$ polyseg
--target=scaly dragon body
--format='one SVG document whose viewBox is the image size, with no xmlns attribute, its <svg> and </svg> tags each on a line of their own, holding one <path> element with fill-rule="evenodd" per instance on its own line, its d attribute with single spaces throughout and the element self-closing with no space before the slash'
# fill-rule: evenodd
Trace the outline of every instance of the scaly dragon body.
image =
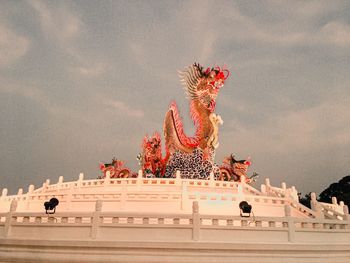
<svg viewBox="0 0 350 263">
<path fill-rule="evenodd" d="M 189 137 L 185 135 L 181 118 L 180 117 L 176 103 L 172 102 L 168 111 L 166 114 L 164 124 L 164 132 L 167 155 L 168 156 L 178 150 L 183 152 L 190 153 L 197 147 L 206 152 L 208 149 L 217 147 L 217 128 L 218 124 L 222 123 L 221 118 L 214 113 L 217 95 L 224 82 L 228 76 L 228 70 L 222 70 L 218 67 L 203 71 L 203 68 L 198 64 L 193 64 L 184 71 L 180 73 L 180 77 L 187 95 L 190 100 L 190 111 L 191 117 L 196 127 L 196 131 L 194 137 Z M 216 144 L 211 143 L 216 141 Z"/>
<path fill-rule="evenodd" d="M 218 93 L 230 73 L 226 70 L 221 70 L 220 67 L 209 68 L 204 71 L 202 67 L 198 64 L 193 64 L 182 72 L 180 72 L 180 77 L 187 95 L 190 101 L 190 114 L 196 128 L 195 135 L 192 137 L 186 136 L 176 103 L 172 102 L 168 111 L 165 117 L 163 129 L 164 133 L 166 152 L 165 163 L 167 163 L 167 177 L 176 169 L 183 171 L 184 167 L 193 165 L 192 159 L 200 159 L 197 166 L 203 166 L 205 170 L 213 170 L 214 153 L 218 145 L 218 125 L 222 123 L 221 117 L 214 113 Z M 209 174 L 200 170 L 195 176 L 202 173 Z M 207 160 L 210 163 L 204 164 Z M 200 176 L 201 177 L 206 177 L 206 175 Z"/>
</svg>

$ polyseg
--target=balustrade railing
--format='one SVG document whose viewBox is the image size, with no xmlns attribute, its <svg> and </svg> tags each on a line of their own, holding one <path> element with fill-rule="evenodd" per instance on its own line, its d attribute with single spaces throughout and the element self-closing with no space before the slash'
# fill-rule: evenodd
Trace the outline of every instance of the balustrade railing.
<svg viewBox="0 0 350 263">
<path fill-rule="evenodd" d="M 229 231 L 241 230 L 248 231 L 257 231 L 255 235 L 260 235 L 261 231 L 281 231 L 287 234 L 287 242 L 295 242 L 297 239 L 298 232 L 316 232 L 323 233 L 327 232 L 342 233 L 350 236 L 350 220 L 337 221 L 317 218 L 295 218 L 291 217 L 291 209 L 290 205 L 285 205 L 285 217 L 256 217 L 252 215 L 248 217 L 237 216 L 213 215 L 199 214 L 198 200 L 193 202 L 192 214 L 151 213 L 129 212 L 107 212 L 102 211 L 102 200 L 96 201 L 96 208 L 94 212 L 69 212 L 52 214 L 21 212 L 16 212 L 16 201 L 11 202 L 11 210 L 7 213 L 0 213 L 0 237 L 5 238 L 9 238 L 13 236 L 17 238 L 30 239 L 40 239 L 49 230 L 39 230 L 42 229 L 50 229 L 51 238 L 54 238 L 56 234 L 65 231 L 68 238 L 74 239 L 79 237 L 85 228 L 85 238 L 103 238 L 109 231 L 105 232 L 106 227 L 112 231 L 124 228 L 132 229 L 136 235 L 139 228 L 151 229 L 148 235 L 153 235 L 157 236 L 157 231 L 163 231 L 167 229 L 175 229 L 182 230 L 189 229 L 191 232 L 191 240 L 201 240 L 201 233 L 207 231 L 211 231 L 215 230 L 219 231 L 224 230 L 223 235 Z M 184 234 L 184 239 L 188 238 L 187 232 L 180 232 Z M 146 233 L 140 230 L 140 235 Z M 146 236 L 147 238 L 152 239 L 152 236 Z M 76 228 L 81 230 L 75 232 Z"/>
<path fill-rule="evenodd" d="M 14 200 L 21 202 L 27 202 L 27 208 L 32 201 L 46 201 L 53 197 L 57 198 L 62 202 L 82 201 L 93 202 L 98 199 L 120 201 L 126 202 L 131 201 L 174 201 L 178 200 L 182 202 L 185 200 L 194 201 L 235 201 L 244 200 L 251 202 L 262 204 L 277 205 L 290 205 L 300 213 L 310 218 L 323 217 L 330 219 L 347 220 L 347 208 L 342 202 L 338 205 L 336 199 L 332 199 L 332 204 L 318 202 L 314 196 L 313 201 L 314 205 L 312 210 L 300 204 L 295 196 L 297 191 L 294 187 L 287 188 L 284 182 L 281 188 L 271 186 L 268 178 L 260 191 L 243 182 L 238 182 L 216 181 L 213 176 L 206 180 L 181 179 L 180 173 L 174 178 L 143 178 L 141 172 L 137 178 L 108 178 L 102 179 L 84 180 L 84 176 L 81 172 L 77 181 L 69 182 L 63 182 L 63 177 L 61 176 L 56 184 L 50 184 L 50 180 L 46 180 L 40 188 L 34 189 L 34 185 L 30 185 L 26 194 L 20 188 L 17 195 L 7 196 L 7 189 L 3 189 L 2 193 L 0 197 L 0 211 L 7 211 L 1 206 L 9 207 L 10 202 Z M 108 186 L 113 187 L 122 187 L 117 191 L 105 191 Z M 163 186 L 167 186 L 172 188 L 163 188 Z"/>
</svg>

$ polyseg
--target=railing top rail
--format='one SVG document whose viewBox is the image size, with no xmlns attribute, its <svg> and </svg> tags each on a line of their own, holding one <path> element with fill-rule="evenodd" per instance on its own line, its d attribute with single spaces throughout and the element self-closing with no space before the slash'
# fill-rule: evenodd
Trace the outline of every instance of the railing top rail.
<svg viewBox="0 0 350 263">
<path fill-rule="evenodd" d="M 342 213 L 337 212 L 339 211 L 331 210 L 323 210 L 323 213 L 327 216 L 332 216 L 328 213 L 330 212 L 332 213 L 334 218 L 338 218 L 338 217 L 342 219 L 344 219 L 344 214 Z"/>
<path fill-rule="evenodd" d="M 349 225 L 350 227 L 350 222 L 345 220 L 334 220 L 330 219 L 316 218 L 293 218 L 294 222 L 299 223 L 315 223 L 330 224 L 347 225 Z"/>
<path fill-rule="evenodd" d="M 65 191 L 61 192 L 44 192 L 32 193 L 24 195 L 16 196 L 18 195 L 10 196 L 6 197 L 5 201 L 10 201 L 17 198 L 24 197 L 34 198 L 37 197 L 44 197 L 48 198 L 53 196 L 57 196 L 78 195 L 94 195 L 98 196 L 109 195 L 116 195 L 121 193 L 118 192 L 107 191 L 101 188 L 100 190 L 96 190 L 92 192 L 88 192 L 82 191 L 77 192 L 69 193 Z M 130 195 L 170 195 L 168 196 L 174 195 L 181 194 L 181 190 L 176 186 L 174 186 L 174 190 L 168 189 L 165 191 L 160 190 L 145 189 L 145 188 L 141 191 L 131 189 L 127 191 L 127 196 Z M 286 204 L 291 203 L 290 199 L 285 197 L 273 196 L 258 195 L 252 194 L 248 192 L 239 198 L 250 200 L 253 202 L 261 200 L 278 201 L 278 203 L 282 203 Z M 237 193 L 226 192 L 216 191 L 202 191 L 192 190 L 188 191 L 188 195 L 205 196 L 211 197 L 218 196 L 228 197 L 228 198 L 237 196 Z M 305 207 L 303 207 L 299 204 L 295 203 L 297 207 L 301 207 L 309 213 L 315 213 L 312 211 Z"/>
<path fill-rule="evenodd" d="M 294 202 L 292 202 L 291 205 L 296 207 L 297 208 L 301 209 L 315 217 L 317 217 L 317 213 L 309 208 L 305 206 L 300 203 Z"/>
<path fill-rule="evenodd" d="M 44 212 L 12 212 L 12 216 L 15 217 L 91 217 L 93 214 L 93 212 L 57 212 L 53 214 L 47 214 Z"/>
<path fill-rule="evenodd" d="M 147 218 L 175 218 L 190 219 L 193 217 L 193 213 L 183 213 L 179 214 L 173 213 L 150 213 L 134 212 L 118 211 L 114 212 L 110 211 L 103 211 L 99 212 L 99 217 L 124 217 Z M 277 222 L 284 222 L 288 221 L 291 217 L 270 217 L 260 216 L 242 217 L 238 215 L 222 215 L 202 214 L 198 214 L 201 219 L 205 219 L 232 220 L 258 221 Z M 58 212 L 54 214 L 47 214 L 43 212 L 12 212 L 12 217 L 92 217 L 95 213 L 95 211 L 91 212 Z M 339 220 L 335 221 L 330 219 L 312 218 L 298 218 L 292 217 L 293 221 L 299 223 L 312 223 L 333 224 L 350 225 L 349 221 L 345 221 Z M 8 212 L 6 213 L 0 213 L 0 217 L 8 216 Z"/>
<path fill-rule="evenodd" d="M 244 184 L 244 188 L 245 188 L 254 193 L 257 195 L 262 195 L 262 193 L 261 192 L 250 185 L 246 184 Z"/>
</svg>

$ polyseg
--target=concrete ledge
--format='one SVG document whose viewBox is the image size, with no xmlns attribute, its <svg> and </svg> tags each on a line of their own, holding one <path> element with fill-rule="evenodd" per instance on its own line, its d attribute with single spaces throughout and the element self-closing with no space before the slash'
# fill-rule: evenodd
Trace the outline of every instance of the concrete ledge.
<svg viewBox="0 0 350 263">
<path fill-rule="evenodd" d="M 105 241 L 90 241 L 78 240 L 74 241 L 46 240 L 37 240 L 33 241 L 13 239 L 0 239 L 0 262 L 82 262 L 86 263 L 103 262 L 161 262 L 165 263 L 170 262 L 244 262 L 258 262 L 262 263 L 281 262 L 295 262 L 342 263 L 349 262 L 350 254 L 350 248 L 349 244 L 339 244 L 335 245 L 329 244 L 292 244 L 288 243 L 284 244 L 234 243 L 204 242 L 141 242 Z"/>
</svg>

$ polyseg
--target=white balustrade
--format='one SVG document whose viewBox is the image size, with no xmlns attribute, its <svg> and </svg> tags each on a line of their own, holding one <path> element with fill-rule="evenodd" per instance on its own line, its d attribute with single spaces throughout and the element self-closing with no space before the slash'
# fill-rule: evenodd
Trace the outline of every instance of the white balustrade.
<svg viewBox="0 0 350 263">
<path fill-rule="evenodd" d="M 178 214 L 182 211 L 188 211 L 190 208 L 190 202 L 195 201 L 203 202 L 208 201 L 219 201 L 223 204 L 246 200 L 252 203 L 254 207 L 270 204 L 274 207 L 281 207 L 283 212 L 283 205 L 291 205 L 301 216 L 313 218 L 316 217 L 322 218 L 323 213 L 327 212 L 329 218 L 334 217 L 334 219 L 345 219 L 343 204 L 321 204 L 317 202 L 316 198 L 312 199 L 313 211 L 298 203 L 293 196 L 296 192 L 295 187 L 287 188 L 286 184 L 282 184 L 282 188 L 272 187 L 268 178 L 260 191 L 245 183 L 235 182 L 217 181 L 213 180 L 213 174 L 209 180 L 202 180 L 182 179 L 177 172 L 177 178 L 143 178 L 142 172 L 139 172 L 138 178 L 110 178 L 107 176 L 105 180 L 98 179 L 84 180 L 84 176 L 81 172 L 77 181 L 63 183 L 63 177 L 60 177 L 57 184 L 49 185 L 49 181 L 45 182 L 46 186 L 39 191 L 35 190 L 32 184 L 28 189 L 28 193 L 22 196 L 20 192 L 15 196 L 2 196 L 0 204 L 0 211 L 7 211 L 1 208 L 1 207 L 15 198 L 19 202 L 26 202 L 26 206 L 20 205 L 20 211 L 41 211 L 43 206 L 43 202 L 55 197 L 59 199 L 61 211 L 75 211 L 85 207 L 91 207 L 81 211 L 91 210 L 93 203 L 98 199 L 115 204 L 116 209 L 129 210 L 129 207 L 137 202 L 150 202 L 159 204 L 165 202 L 177 204 Z"/>
<path fill-rule="evenodd" d="M 173 214 L 117 212 L 102 212 L 102 201 L 98 200 L 94 212 L 80 213 L 75 212 L 65 213 L 57 213 L 53 215 L 48 215 L 44 213 L 34 213 L 16 212 L 16 201 L 12 202 L 11 209 L 9 213 L 0 214 L 1 217 L 6 219 L 0 223 L 5 226 L 4 237 L 11 237 L 12 233 L 16 237 L 20 226 L 22 238 L 29 238 L 28 234 L 38 227 L 43 226 L 50 226 L 51 229 L 55 229 L 52 234 L 61 232 L 60 228 L 72 226 L 77 228 L 87 226 L 90 232 L 88 235 L 91 239 L 103 238 L 101 231 L 103 227 L 110 227 L 110 231 L 127 226 L 137 229 L 138 225 L 142 225 L 146 227 L 152 226 L 152 233 L 157 233 L 153 231 L 161 231 L 163 225 L 168 228 L 175 227 L 181 229 L 192 228 L 192 240 L 201 240 L 202 235 L 214 227 L 216 230 L 224 229 L 223 235 L 229 231 L 248 228 L 252 231 L 258 231 L 257 234 L 262 233 L 261 230 L 266 231 L 267 239 L 270 231 L 278 230 L 284 232 L 286 231 L 288 237 L 287 241 L 292 242 L 297 239 L 299 233 L 311 231 L 320 231 L 320 234 L 336 229 L 342 233 L 346 233 L 350 234 L 350 222 L 319 219 L 297 219 L 291 217 L 291 206 L 285 205 L 285 217 L 255 217 L 243 218 L 239 216 L 209 215 L 203 215 L 199 213 L 199 208 L 198 201 L 193 201 L 193 206 L 192 215 L 186 214 Z M 70 235 L 74 239 L 79 232 L 74 233 L 74 228 L 71 228 Z M 40 238 L 40 230 L 36 236 L 36 238 Z"/>
</svg>

